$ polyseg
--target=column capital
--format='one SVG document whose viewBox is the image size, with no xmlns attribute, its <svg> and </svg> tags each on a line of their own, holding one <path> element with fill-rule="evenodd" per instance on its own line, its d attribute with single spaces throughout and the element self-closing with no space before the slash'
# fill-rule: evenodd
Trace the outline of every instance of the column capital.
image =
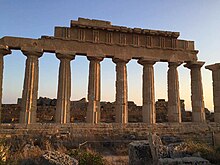
<svg viewBox="0 0 220 165">
<path fill-rule="evenodd" d="M 205 68 L 211 70 L 211 71 L 220 70 L 220 63 L 216 63 L 214 64 L 205 66 Z"/>
<path fill-rule="evenodd" d="M 143 59 L 139 59 L 137 62 L 142 65 L 153 65 L 158 61 L 155 60 L 145 59 L 141 58 Z"/>
<path fill-rule="evenodd" d="M 7 47 L 9 46 L 1 45 L 0 46 L 0 55 L 4 55 L 2 56 L 9 54 L 11 54 L 11 50 Z"/>
<path fill-rule="evenodd" d="M 94 61 L 92 60 L 97 61 L 101 62 L 104 58 L 105 57 L 93 56 L 87 56 L 87 59 L 90 61 Z"/>
<path fill-rule="evenodd" d="M 56 57 L 61 60 L 62 59 L 67 59 L 71 60 L 75 59 L 75 56 L 76 52 L 72 51 L 56 51 L 55 54 L 56 52 Z"/>
<path fill-rule="evenodd" d="M 124 59 L 114 58 L 111 60 L 115 63 L 127 63 L 131 60 L 129 59 Z"/>
<path fill-rule="evenodd" d="M 29 56 L 35 56 L 39 58 L 40 57 L 43 55 L 43 49 L 38 48 L 26 47 L 22 47 L 21 50 L 24 55 L 28 57 Z"/>
<path fill-rule="evenodd" d="M 192 62 L 188 62 L 183 66 L 186 67 L 189 69 L 196 68 L 200 68 L 206 63 L 202 61 L 190 61 Z"/>
<path fill-rule="evenodd" d="M 181 65 L 183 63 L 181 62 L 168 62 L 168 67 L 177 67 Z"/>
</svg>

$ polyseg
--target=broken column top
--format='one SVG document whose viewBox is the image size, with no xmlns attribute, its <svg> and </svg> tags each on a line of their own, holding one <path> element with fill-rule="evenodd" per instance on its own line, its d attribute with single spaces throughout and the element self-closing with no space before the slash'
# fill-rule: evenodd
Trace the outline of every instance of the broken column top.
<svg viewBox="0 0 220 165">
<path fill-rule="evenodd" d="M 216 63 L 214 64 L 205 66 L 205 68 L 211 70 L 211 71 L 215 70 L 219 70 L 220 68 L 220 63 Z"/>
<path fill-rule="evenodd" d="M 113 31 L 118 31 L 127 33 L 149 34 L 147 35 L 163 36 L 167 37 L 178 38 L 180 34 L 179 32 L 164 31 L 158 30 L 143 29 L 139 28 L 131 28 L 123 26 L 120 26 L 112 25 L 110 21 L 96 20 L 94 19 L 78 18 L 78 20 L 71 20 L 71 28 L 73 27 L 90 28 L 106 30 Z"/>
</svg>

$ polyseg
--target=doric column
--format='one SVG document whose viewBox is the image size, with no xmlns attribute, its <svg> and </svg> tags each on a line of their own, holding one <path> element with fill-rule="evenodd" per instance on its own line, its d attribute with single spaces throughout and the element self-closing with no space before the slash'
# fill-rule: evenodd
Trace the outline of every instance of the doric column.
<svg viewBox="0 0 220 165">
<path fill-rule="evenodd" d="M 0 45 L 0 124 L 1 122 L 1 118 L 2 104 L 2 91 L 3 77 L 4 60 L 3 57 L 8 54 L 12 54 L 11 53 L 10 49 L 6 46 L 2 45 Z"/>
<path fill-rule="evenodd" d="M 153 124 L 156 122 L 155 104 L 155 98 L 154 81 L 154 70 L 153 65 L 154 65 L 156 61 L 142 60 L 142 59 L 137 62 L 142 65 L 143 65 L 143 76 L 142 81 L 143 79 L 142 92 L 143 103 L 142 108 L 142 113 L 143 121 L 144 123 Z"/>
<path fill-rule="evenodd" d="M 127 64 L 128 60 L 117 59 L 113 59 L 113 61 L 116 65 L 116 96 L 115 105 L 116 119 L 116 123 L 127 123 L 128 121 L 128 103 L 127 78 L 127 73 L 126 62 Z"/>
<path fill-rule="evenodd" d="M 25 72 L 23 89 L 22 96 L 22 102 L 20 116 L 20 123 L 28 124 L 35 123 L 36 123 L 36 115 L 37 105 L 38 89 L 39 71 L 38 58 L 42 56 L 43 52 L 41 49 L 29 48 L 22 48 L 21 51 L 22 49 L 23 54 L 27 57 L 26 62 Z"/>
<path fill-rule="evenodd" d="M 190 69 L 191 79 L 191 93 L 192 111 L 192 121 L 195 122 L 205 122 L 205 116 L 204 105 L 203 90 L 202 83 L 201 68 L 204 64 L 204 62 L 200 62 L 196 61 L 198 62 L 190 62 L 184 65 L 186 67 Z"/>
<path fill-rule="evenodd" d="M 220 63 L 218 63 L 204 67 L 207 69 L 211 70 L 212 72 L 213 88 L 213 93 L 214 109 L 214 121 L 220 123 Z"/>
<path fill-rule="evenodd" d="M 55 117 L 56 123 L 62 123 L 60 124 L 69 123 L 70 121 L 70 106 L 71 88 L 71 70 L 70 63 L 75 57 L 75 52 L 70 52 L 58 51 L 56 52 L 56 56 L 60 61 L 59 71 L 58 80 L 58 85 L 57 98 L 56 111 L 56 115 Z"/>
<path fill-rule="evenodd" d="M 181 122 L 181 112 L 180 105 L 179 88 L 178 72 L 177 68 L 180 64 L 181 63 L 173 62 L 169 62 L 168 77 L 168 121 L 171 122 Z"/>
<path fill-rule="evenodd" d="M 87 57 L 90 62 L 89 67 L 89 75 L 88 92 L 88 100 L 87 115 L 86 119 L 87 123 L 96 123 L 100 122 L 100 60 L 101 62 L 103 58 L 95 57 Z"/>
</svg>

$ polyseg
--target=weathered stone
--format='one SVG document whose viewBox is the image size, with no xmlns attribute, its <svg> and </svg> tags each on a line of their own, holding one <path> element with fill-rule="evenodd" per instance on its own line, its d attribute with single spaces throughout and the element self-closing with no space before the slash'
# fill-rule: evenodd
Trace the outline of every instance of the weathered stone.
<svg viewBox="0 0 220 165">
<path fill-rule="evenodd" d="M 179 90 L 179 86 L 178 73 L 177 68 L 180 64 L 181 63 L 169 62 L 168 79 L 168 121 L 171 122 L 176 122 L 180 123 L 181 121 L 181 112 L 180 105 Z"/>
<path fill-rule="evenodd" d="M 78 165 L 78 161 L 77 160 L 73 158 L 68 155 L 61 153 L 57 151 L 47 151 L 42 155 L 41 160 L 41 164 L 50 165 Z"/>
<path fill-rule="evenodd" d="M 185 165 L 191 164 L 195 165 L 193 164 L 200 165 L 211 165 L 209 161 L 205 159 L 197 157 L 185 157 L 183 158 L 173 158 L 175 159 L 169 158 L 159 159 L 159 165 L 174 165 L 178 164 Z"/>
<path fill-rule="evenodd" d="M 71 27 L 55 27 L 55 31 L 54 36 L 43 36 L 38 39 L 11 37 L 4 37 L 0 39 L 0 50 L 7 49 L 11 49 L 22 50 L 27 57 L 25 73 L 24 87 L 22 95 L 22 108 L 20 118 L 21 123 L 29 124 L 36 122 L 36 103 L 38 87 L 38 58 L 45 52 L 55 53 L 60 60 L 58 87 L 57 97 L 56 118 L 56 123 L 69 123 L 74 117 L 70 115 L 70 105 L 71 77 L 70 61 L 75 58 L 75 54 L 87 56 L 90 61 L 90 68 L 88 94 L 87 122 L 92 123 L 96 123 L 100 121 L 100 60 L 93 60 L 98 57 L 106 58 L 112 58 L 116 65 L 116 90 L 115 109 L 116 109 L 115 122 L 124 124 L 128 122 L 128 107 L 127 74 L 126 63 L 131 59 L 137 59 L 145 63 L 143 71 L 143 121 L 149 124 L 155 124 L 154 86 L 153 67 L 154 61 L 164 61 L 169 62 L 168 81 L 168 96 L 169 100 L 168 107 L 168 117 L 170 122 L 181 122 L 181 116 L 179 96 L 179 89 L 177 67 L 179 63 L 187 62 L 187 67 L 191 69 L 192 98 L 193 116 L 193 121 L 205 121 L 204 108 L 200 69 L 202 65 L 197 60 L 197 50 L 195 50 L 193 41 L 187 41 L 178 39 L 180 33 L 174 32 L 153 30 L 137 28 L 130 28 L 122 26 L 113 26 L 110 21 L 94 20 L 80 18 L 76 21 L 71 21 Z M 0 80 L 2 73 L 2 64 L 3 59 L 0 59 Z M 220 77 L 218 73 L 215 79 L 219 81 Z M 219 91 L 214 95 L 219 95 Z M 2 86 L 2 82 L 0 82 L 0 87 Z M 0 101 L 2 96 L 0 95 Z"/>
<path fill-rule="evenodd" d="M 204 64 L 204 62 L 190 62 L 184 65 L 184 66 L 190 69 L 191 77 L 191 90 L 192 96 L 191 94 L 192 110 L 192 121 L 195 122 L 205 122 L 205 118 L 204 103 L 203 92 L 202 79 L 201 72 L 201 68 Z"/>
<path fill-rule="evenodd" d="M 212 72 L 213 88 L 213 93 L 214 109 L 214 121 L 216 122 L 220 122 L 220 91 L 219 93 L 220 85 L 220 63 L 216 63 L 216 64 L 206 66 L 205 68 L 211 70 Z"/>
<path fill-rule="evenodd" d="M 28 124 L 35 123 L 36 121 L 37 100 L 38 94 L 38 87 L 39 73 L 38 58 L 40 58 L 42 56 L 43 52 L 43 50 L 35 48 L 28 47 L 24 47 L 23 49 L 22 47 L 22 51 L 25 56 L 27 56 L 26 62 L 25 73 L 23 89 L 22 96 L 22 108 L 20 114 L 20 123 Z"/>
<path fill-rule="evenodd" d="M 2 91 L 3 77 L 4 60 L 3 57 L 8 54 L 11 54 L 11 52 L 8 47 L 9 46 L 0 45 L 0 124 L 1 122 L 1 118 L 2 104 Z"/>
<path fill-rule="evenodd" d="M 142 112 L 143 122 L 150 124 L 154 124 L 156 121 L 155 103 L 155 99 L 154 82 L 154 70 L 153 66 L 155 63 L 155 61 L 143 60 L 143 59 L 138 61 L 142 66 L 143 64 L 143 92 L 142 90 L 143 96 L 143 101 Z"/>
<path fill-rule="evenodd" d="M 134 141 L 129 144 L 129 165 L 146 165 L 151 164 L 153 163 L 153 159 L 151 154 L 151 150 L 148 142 L 146 141 Z"/>
<path fill-rule="evenodd" d="M 70 61 L 74 59 L 75 57 L 75 52 L 69 52 L 57 51 L 56 54 L 57 58 L 60 60 L 59 75 L 58 86 L 57 99 L 56 112 L 56 116 L 55 118 L 57 123 L 69 123 L 70 121 L 70 105 L 71 87 L 71 74 Z"/>
<path fill-rule="evenodd" d="M 89 69 L 89 76 L 88 93 L 88 103 L 86 121 L 89 123 L 96 123 L 100 122 L 100 114 L 101 116 L 100 107 L 100 99 L 101 95 L 100 88 L 100 80 L 101 82 L 100 75 L 100 63 L 103 58 L 94 57 L 90 58 L 88 56 L 89 62 L 90 60 Z"/>
<path fill-rule="evenodd" d="M 128 106 L 127 104 L 128 100 L 128 96 L 127 77 L 127 73 L 126 62 L 127 64 L 128 60 L 117 59 L 113 59 L 113 61 L 116 65 L 116 98 L 115 102 L 116 120 L 117 123 L 127 123 L 128 121 Z"/>
</svg>

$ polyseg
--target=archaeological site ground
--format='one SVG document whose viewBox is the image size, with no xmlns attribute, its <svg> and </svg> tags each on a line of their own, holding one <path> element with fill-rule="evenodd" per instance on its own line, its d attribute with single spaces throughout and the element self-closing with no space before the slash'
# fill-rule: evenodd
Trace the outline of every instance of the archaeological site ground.
<svg viewBox="0 0 220 165">
<path fill-rule="evenodd" d="M 134 165 L 151 164 L 190 163 L 207 164 L 211 163 L 215 164 L 220 163 L 220 63 L 215 64 L 204 67 L 212 72 L 213 84 L 214 113 L 209 112 L 204 106 L 202 77 L 201 70 L 205 62 L 199 61 L 198 52 L 194 47 L 194 41 L 182 40 L 178 39 L 180 32 L 163 31 L 116 26 L 107 21 L 78 18 L 78 20 L 72 20 L 69 27 L 55 27 L 54 36 L 42 36 L 36 39 L 6 36 L 0 39 L 0 147 L 0 164 L 32 163 L 32 164 L 60 162 L 65 161 L 71 164 L 83 164 L 82 157 L 92 164 L 127 164 Z M 23 84 L 22 98 L 18 99 L 18 103 L 13 105 L 2 105 L 2 89 L 4 56 L 10 55 L 12 50 L 20 50 L 26 57 L 25 76 Z M 58 90 L 56 99 L 38 98 L 39 60 L 46 52 L 53 53 L 60 61 L 59 67 Z M 86 56 L 89 61 L 88 98 L 77 101 L 71 101 L 71 67 L 70 63 L 77 56 Z M 100 102 L 101 90 L 100 62 L 105 58 L 110 58 L 115 65 L 116 80 L 115 85 L 115 102 Z M 128 100 L 127 63 L 133 59 L 137 60 L 137 65 L 143 66 L 142 106 L 136 106 L 134 102 Z M 168 101 L 161 99 L 155 102 L 154 75 L 154 65 L 158 62 L 168 63 L 167 81 L 168 91 L 167 89 Z M 190 70 L 191 88 L 191 100 L 192 112 L 185 111 L 184 100 L 180 100 L 178 68 L 181 65 Z"/>
</svg>

